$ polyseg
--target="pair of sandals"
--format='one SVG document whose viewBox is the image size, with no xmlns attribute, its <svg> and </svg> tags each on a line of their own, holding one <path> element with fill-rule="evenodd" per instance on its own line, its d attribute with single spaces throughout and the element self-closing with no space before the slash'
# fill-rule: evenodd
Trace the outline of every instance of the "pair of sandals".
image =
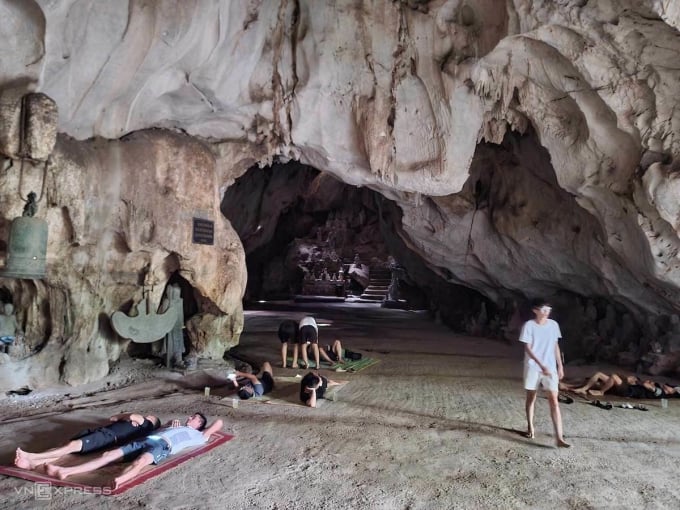
<svg viewBox="0 0 680 510">
<path fill-rule="evenodd" d="M 648 408 L 642 404 L 638 404 L 634 405 L 628 403 L 624 403 L 618 406 L 619 407 L 625 409 L 635 409 L 643 411 L 648 411 Z"/>
<path fill-rule="evenodd" d="M 595 401 L 590 403 L 593 405 L 602 409 L 610 410 L 614 407 L 613 406 L 610 402 L 602 402 L 598 400 Z"/>
</svg>

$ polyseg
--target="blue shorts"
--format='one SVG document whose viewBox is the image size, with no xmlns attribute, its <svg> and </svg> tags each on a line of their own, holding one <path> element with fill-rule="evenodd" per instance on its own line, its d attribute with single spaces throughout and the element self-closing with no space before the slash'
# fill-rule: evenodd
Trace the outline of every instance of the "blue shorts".
<svg viewBox="0 0 680 510">
<path fill-rule="evenodd" d="M 153 463 L 157 464 L 164 459 L 170 454 L 171 448 L 170 444 L 158 436 L 149 436 L 138 441 L 134 441 L 121 447 L 123 454 L 123 461 L 128 462 L 133 460 L 146 453 L 150 453 L 153 457 Z"/>
</svg>

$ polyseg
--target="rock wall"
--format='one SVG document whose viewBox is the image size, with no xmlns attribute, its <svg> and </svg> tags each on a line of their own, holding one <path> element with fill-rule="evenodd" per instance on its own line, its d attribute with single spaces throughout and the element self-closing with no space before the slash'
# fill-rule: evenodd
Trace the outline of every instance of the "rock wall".
<svg viewBox="0 0 680 510">
<path fill-rule="evenodd" d="M 47 278 L 40 280 L 0 279 L 0 286 L 14 303 L 25 330 L 25 348 L 17 353 L 20 359 L 0 365 L 0 385 L 4 387 L 28 384 L 34 387 L 62 380 L 76 384 L 97 380 L 108 373 L 110 362 L 117 360 L 127 343 L 112 332 L 108 317 L 115 310 L 129 311 L 133 301 L 145 307 L 143 291 L 147 283 L 149 307 L 155 311 L 160 304 L 166 281 L 177 272 L 192 285 L 198 311 L 190 320 L 189 334 L 194 355 L 220 360 L 226 348 L 237 344 L 243 321 L 241 302 L 246 280 L 244 254 L 241 242 L 220 211 L 214 158 L 208 146 L 185 135 L 156 131 L 139 131 L 119 141 L 94 140 L 82 143 L 61 135 L 52 156 L 46 176 L 45 193 L 36 216 L 45 218 L 49 225 Z M 20 215 L 23 204 L 17 197 L 21 165 L 16 164 L 0 177 L 3 224 L 0 235 L 6 239 L 9 218 Z M 192 244 L 192 221 L 194 216 L 215 221 L 214 245 Z M 41 172 L 25 164 L 24 189 L 39 185 Z"/>
<path fill-rule="evenodd" d="M 203 0 L 94 2 L 86 0 L 0 2 L 0 36 L 3 58 L 0 73 L 0 99 L 33 89 L 53 97 L 59 108 L 59 130 L 74 148 L 92 137 L 115 139 L 149 128 L 179 130 L 211 144 L 216 163 L 216 185 L 221 193 L 252 165 L 294 160 L 332 174 L 349 184 L 370 187 L 397 203 L 403 212 L 398 235 L 434 271 L 454 283 L 473 288 L 496 300 L 503 289 L 525 295 L 566 290 L 609 300 L 628 309 L 640 325 L 658 315 L 674 315 L 680 308 L 680 280 L 677 177 L 680 163 L 680 110 L 675 106 L 680 87 L 680 10 L 674 0 L 565 1 L 521 0 L 435 0 L 359 3 L 349 0 L 207 1 Z"/>
</svg>

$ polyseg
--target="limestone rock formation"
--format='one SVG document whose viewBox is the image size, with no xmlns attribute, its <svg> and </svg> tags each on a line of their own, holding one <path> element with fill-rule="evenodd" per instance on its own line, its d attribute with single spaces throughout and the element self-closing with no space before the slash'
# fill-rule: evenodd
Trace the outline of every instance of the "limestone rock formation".
<svg viewBox="0 0 680 510">
<path fill-rule="evenodd" d="M 218 212 L 219 196 L 252 166 L 293 160 L 333 175 L 348 184 L 369 187 L 397 204 L 393 230 L 400 243 L 443 281 L 472 288 L 498 303 L 511 297 L 568 292 L 576 318 L 587 311 L 589 297 L 597 302 L 591 335 L 613 352 L 628 352 L 630 334 L 607 327 L 606 302 L 612 304 L 615 322 L 626 314 L 643 332 L 633 341 L 637 357 L 649 349 L 650 324 L 680 309 L 679 217 L 677 175 L 680 168 L 680 110 L 675 106 L 680 90 L 680 8 L 675 0 L 565 1 L 515 0 L 405 0 L 371 4 L 331 0 L 114 2 L 26 0 L 0 2 L 1 38 L 0 97 L 18 97 L 15 90 L 44 92 L 58 104 L 60 138 L 53 158 L 46 216 L 51 223 L 50 253 L 64 261 L 60 271 L 43 282 L 5 284 L 34 294 L 59 317 L 56 327 L 40 323 L 43 314 L 25 309 L 27 326 L 67 340 L 65 349 L 102 360 L 116 358 L 116 350 L 97 342 L 92 304 L 83 295 L 117 307 L 134 286 L 119 288 L 109 274 L 130 247 L 125 267 L 138 271 L 147 266 L 180 268 L 203 297 L 226 315 L 198 327 L 214 338 L 224 325 L 236 340 L 245 268 L 242 247 Z M 163 197 L 180 204 L 184 215 L 198 207 L 210 212 L 227 241 L 225 255 L 211 257 L 175 238 L 178 212 L 156 207 Z M 4 226 L 22 205 L 15 197 L 16 174 L 0 174 Z M 127 201 L 118 201 L 117 175 L 103 168 L 138 162 Z M 174 163 L 177 156 L 191 168 L 210 167 L 209 177 L 192 173 L 185 181 Z M 101 203 L 114 204 L 111 229 Z M 139 136 L 151 150 L 138 149 Z M 202 193 L 189 191 L 195 179 Z M 96 181 L 102 196 L 90 193 Z"/>
<path fill-rule="evenodd" d="M 142 290 L 147 289 L 149 306 L 158 308 L 167 281 L 174 274 L 180 274 L 191 286 L 198 313 L 190 319 L 197 325 L 189 335 L 195 355 L 220 359 L 226 348 L 237 343 L 242 326 L 241 298 L 245 287 L 245 264 L 241 242 L 220 212 L 214 159 L 208 147 L 188 136 L 143 130 L 118 141 L 76 142 L 66 137 L 60 137 L 47 175 L 46 196 L 39 212 L 49 222 L 48 275 L 44 281 L 3 279 L 1 285 L 5 293 L 15 304 L 26 329 L 26 340 L 34 355 L 0 367 L 1 386 L 29 384 L 34 386 L 62 380 L 74 384 L 96 380 L 109 372 L 109 362 L 117 359 L 126 343 L 112 333 L 107 315 L 118 309 L 128 310 L 132 301 L 146 307 Z M 19 181 L 19 169 L 15 166 L 0 177 L 1 202 L 17 204 L 4 213 L 9 217 L 19 214 L 16 192 Z M 215 221 L 214 245 L 192 244 L 192 221 L 195 216 Z"/>
</svg>

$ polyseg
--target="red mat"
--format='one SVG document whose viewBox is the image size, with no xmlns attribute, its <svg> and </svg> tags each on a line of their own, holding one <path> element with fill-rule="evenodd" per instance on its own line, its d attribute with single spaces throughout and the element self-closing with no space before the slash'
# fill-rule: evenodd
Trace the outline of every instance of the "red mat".
<svg viewBox="0 0 680 510">
<path fill-rule="evenodd" d="M 232 439 L 234 436 L 219 431 L 214 433 L 206 444 L 200 447 L 188 450 L 169 457 L 158 465 L 148 466 L 135 478 L 115 489 L 110 487 L 114 477 L 121 472 L 127 464 L 117 463 L 93 472 L 74 476 L 64 480 L 54 478 L 41 471 L 26 470 L 12 466 L 0 466 L 0 474 L 19 478 L 38 483 L 43 486 L 51 486 L 70 487 L 87 494 L 115 495 L 120 494 L 138 485 L 195 457 L 203 454 Z M 76 458 L 80 463 L 84 460 L 83 456 L 68 455 L 72 458 Z"/>
</svg>

